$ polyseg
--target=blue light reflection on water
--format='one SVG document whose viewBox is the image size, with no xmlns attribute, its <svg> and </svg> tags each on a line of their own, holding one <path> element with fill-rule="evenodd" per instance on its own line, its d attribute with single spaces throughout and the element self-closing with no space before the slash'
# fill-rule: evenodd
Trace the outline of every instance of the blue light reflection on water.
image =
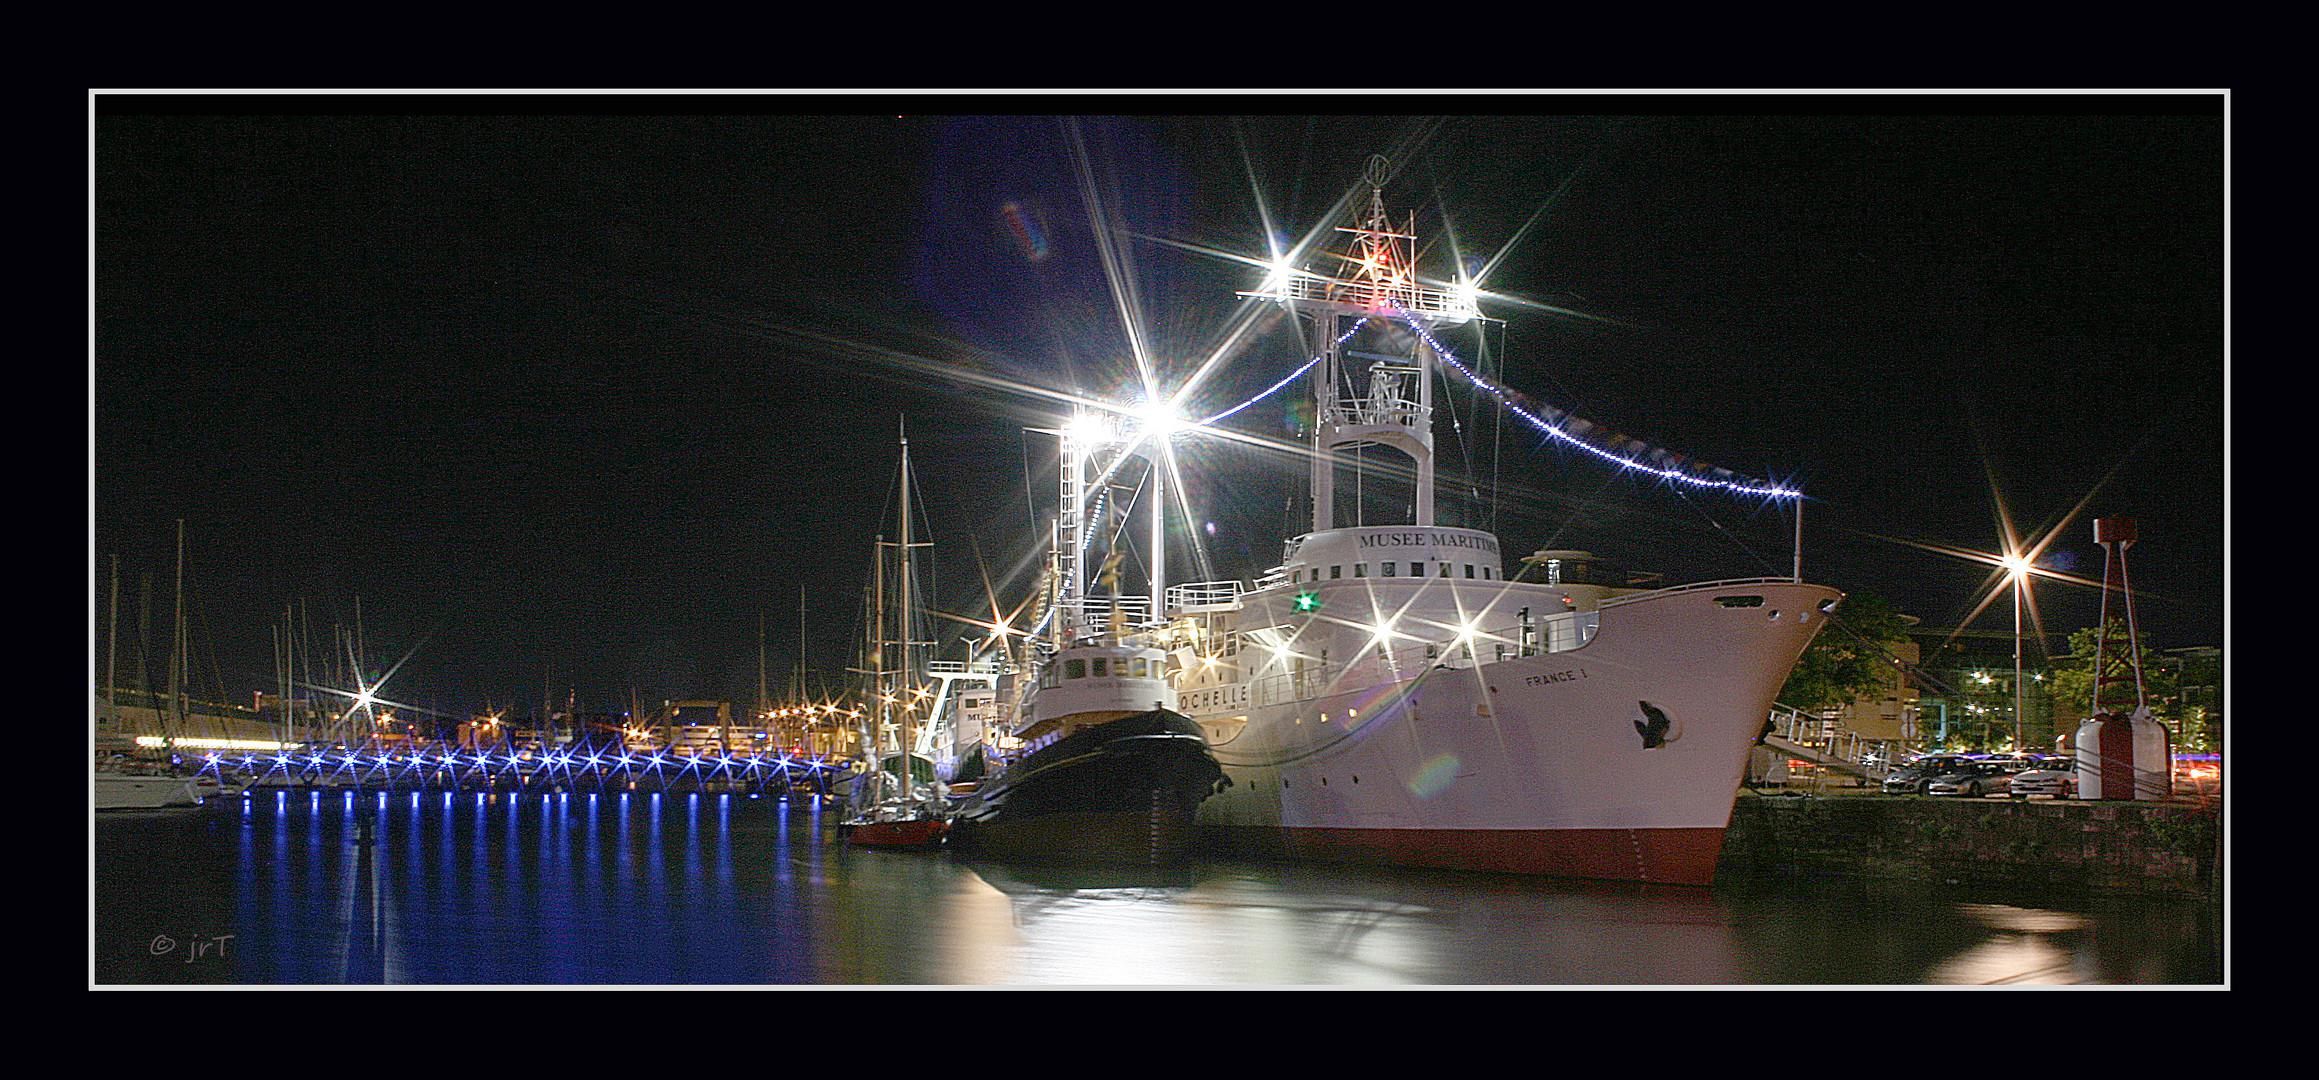
<svg viewBox="0 0 2319 1080">
<path fill-rule="evenodd" d="M 2062 899 L 1821 882 L 1756 883 L 1712 892 L 1409 871 L 1208 861 L 1175 872 L 1042 870 L 964 861 L 952 855 L 866 852 L 833 842 L 834 813 L 818 800 L 645 793 L 394 795 L 300 792 L 231 800 L 199 814 L 100 817 L 95 855 L 95 983 L 522 985 L 867 983 L 1156 985 L 2217 983 L 2222 975 L 2218 906 L 2188 901 Z"/>
</svg>

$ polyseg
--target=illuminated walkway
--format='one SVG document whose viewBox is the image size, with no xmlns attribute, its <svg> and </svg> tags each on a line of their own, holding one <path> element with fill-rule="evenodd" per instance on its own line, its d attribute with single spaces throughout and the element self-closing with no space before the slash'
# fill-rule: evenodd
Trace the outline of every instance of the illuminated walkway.
<svg viewBox="0 0 2319 1080">
<path fill-rule="evenodd" d="M 313 789 L 486 791 L 665 792 L 700 791 L 760 794 L 796 791 L 825 794 L 861 775 L 856 763 L 847 760 L 776 755 L 738 755 L 642 753 L 610 749 L 599 751 L 345 751 L 213 753 L 204 757 L 200 774 L 213 775 L 228 789 Z"/>
</svg>

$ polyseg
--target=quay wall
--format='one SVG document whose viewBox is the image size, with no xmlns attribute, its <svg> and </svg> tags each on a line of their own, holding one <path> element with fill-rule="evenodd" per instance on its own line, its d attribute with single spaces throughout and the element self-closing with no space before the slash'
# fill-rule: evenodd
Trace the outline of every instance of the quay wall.
<svg viewBox="0 0 2319 1080">
<path fill-rule="evenodd" d="M 1945 882 L 1986 882 L 2086 890 L 2090 892 L 2220 898 L 2224 848 L 2221 803 L 1979 799 L 1897 796 L 1835 797 L 1743 794 L 1737 801 L 1718 867 L 1718 880 L 1749 876 L 1830 875 Z"/>
</svg>

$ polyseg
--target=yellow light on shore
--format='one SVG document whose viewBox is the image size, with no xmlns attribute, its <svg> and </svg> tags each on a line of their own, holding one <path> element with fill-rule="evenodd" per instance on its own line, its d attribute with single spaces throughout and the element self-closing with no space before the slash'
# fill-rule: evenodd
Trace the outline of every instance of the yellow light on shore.
<svg viewBox="0 0 2319 1080">
<path fill-rule="evenodd" d="M 213 749 L 263 751 L 279 751 L 291 749 L 293 744 L 275 741 L 187 737 L 182 737 L 172 740 L 157 736 L 139 736 L 134 740 L 138 746 L 148 748 Z"/>
</svg>

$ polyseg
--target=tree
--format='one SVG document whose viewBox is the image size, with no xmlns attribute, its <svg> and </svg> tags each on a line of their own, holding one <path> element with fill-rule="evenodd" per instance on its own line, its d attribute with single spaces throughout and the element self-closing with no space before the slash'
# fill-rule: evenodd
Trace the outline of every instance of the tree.
<svg viewBox="0 0 2319 1080">
<path fill-rule="evenodd" d="M 1907 642 L 1906 628 L 1911 621 L 1881 597 L 1859 591 L 1845 596 L 1829 614 L 1831 622 L 1802 654 L 1777 698 L 1778 702 L 1807 713 L 1842 707 L 1860 699 L 1877 695 L 1892 683 L 1889 673 L 1899 663 L 1893 646 Z"/>
</svg>

